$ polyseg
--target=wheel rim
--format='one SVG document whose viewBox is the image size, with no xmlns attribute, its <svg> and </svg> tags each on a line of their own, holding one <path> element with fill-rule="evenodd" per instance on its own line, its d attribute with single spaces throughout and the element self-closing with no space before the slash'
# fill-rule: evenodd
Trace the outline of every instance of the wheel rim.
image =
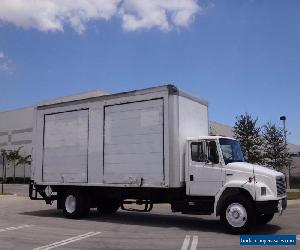
<svg viewBox="0 0 300 250">
<path fill-rule="evenodd" d="M 67 212 L 70 213 L 74 213 L 76 209 L 76 200 L 75 196 L 71 195 L 70 195 L 66 198 L 65 203 L 65 207 Z"/>
<path fill-rule="evenodd" d="M 247 221 L 247 212 L 243 205 L 238 203 L 232 203 L 227 207 L 226 214 L 226 218 L 229 224 L 233 227 L 243 227 Z"/>
</svg>

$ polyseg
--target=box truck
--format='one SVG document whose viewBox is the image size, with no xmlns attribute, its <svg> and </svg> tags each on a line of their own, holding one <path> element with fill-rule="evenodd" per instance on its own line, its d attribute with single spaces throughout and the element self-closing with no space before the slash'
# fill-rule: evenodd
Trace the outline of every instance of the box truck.
<svg viewBox="0 0 300 250">
<path fill-rule="evenodd" d="M 219 218 L 228 230 L 233 233 L 244 233 L 256 224 L 266 224 L 272 219 L 275 213 L 281 214 L 286 207 L 286 189 L 285 178 L 282 173 L 263 167 L 244 162 L 243 156 L 238 140 L 221 136 L 209 136 L 208 105 L 206 101 L 183 92 L 171 84 L 146 89 L 70 101 L 48 102 L 36 106 L 35 113 L 33 160 L 29 193 L 31 200 L 44 200 L 48 205 L 57 200 L 57 209 L 62 209 L 66 218 L 80 218 L 86 216 L 91 208 L 97 208 L 100 214 L 113 213 L 120 209 L 128 209 L 128 204 L 135 203 L 141 205 L 141 211 L 149 212 L 156 203 L 169 203 L 173 212 L 186 214 L 205 215 L 211 214 Z"/>
</svg>

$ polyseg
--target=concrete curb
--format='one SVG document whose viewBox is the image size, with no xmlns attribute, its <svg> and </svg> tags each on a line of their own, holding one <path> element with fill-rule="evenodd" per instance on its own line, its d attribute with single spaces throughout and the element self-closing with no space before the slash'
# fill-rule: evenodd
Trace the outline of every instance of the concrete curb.
<svg viewBox="0 0 300 250">
<path fill-rule="evenodd" d="M 288 200 L 287 203 L 289 205 L 293 205 L 300 204 L 300 199 L 296 200 Z"/>
<path fill-rule="evenodd" d="M 285 191 L 290 192 L 300 192 L 300 189 L 288 189 Z"/>
<path fill-rule="evenodd" d="M 17 196 L 17 194 L 3 195 L 0 194 L 0 199 L 6 198 L 15 197 Z"/>
</svg>

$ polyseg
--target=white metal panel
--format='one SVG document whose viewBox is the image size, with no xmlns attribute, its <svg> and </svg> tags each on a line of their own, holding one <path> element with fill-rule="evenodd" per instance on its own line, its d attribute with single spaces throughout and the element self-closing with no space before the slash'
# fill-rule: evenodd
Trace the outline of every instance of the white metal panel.
<svg viewBox="0 0 300 250">
<path fill-rule="evenodd" d="M 178 100 L 179 110 L 179 147 L 180 155 L 179 153 L 180 161 L 180 182 L 184 182 L 185 177 L 184 173 L 185 173 L 184 165 L 185 159 L 185 146 L 188 137 L 201 136 L 208 136 L 208 107 L 205 105 L 187 98 L 183 96 L 179 96 Z"/>
<path fill-rule="evenodd" d="M 99 184 L 103 182 L 103 107 L 99 103 L 97 108 L 93 108 L 89 109 L 89 133 L 88 158 L 88 182 L 91 183 L 99 183 Z"/>
<path fill-rule="evenodd" d="M 70 183 L 87 182 L 88 144 L 88 110 L 80 110 L 76 111 L 45 115 L 44 138 L 43 176 L 43 181 L 48 182 L 55 182 Z"/>
<path fill-rule="evenodd" d="M 177 188 L 183 186 L 183 184 L 180 180 L 180 166 L 181 168 L 180 162 L 179 139 L 179 123 L 178 119 L 179 115 L 178 106 L 178 95 L 171 95 L 169 96 L 168 107 L 169 114 L 168 129 L 164 131 L 168 131 L 169 153 L 169 172 L 168 170 L 169 176 L 169 186 L 175 188 Z"/>
<path fill-rule="evenodd" d="M 104 181 L 107 183 L 118 183 L 144 185 L 157 185 L 159 186 L 164 184 L 164 142 L 163 99 L 143 101 L 118 105 L 114 105 L 105 107 L 104 138 Z"/>
</svg>

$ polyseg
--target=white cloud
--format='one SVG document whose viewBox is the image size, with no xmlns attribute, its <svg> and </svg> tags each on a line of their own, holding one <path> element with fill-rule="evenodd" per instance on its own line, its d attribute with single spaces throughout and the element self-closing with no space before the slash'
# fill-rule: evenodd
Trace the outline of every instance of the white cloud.
<svg viewBox="0 0 300 250">
<path fill-rule="evenodd" d="M 4 72 L 11 73 L 15 70 L 15 66 L 12 60 L 8 57 L 1 51 L 0 52 L 0 73 L 1 71 Z"/>
<path fill-rule="evenodd" d="M 168 30 L 173 27 L 180 26 L 186 27 L 193 19 L 196 13 L 200 10 L 200 6 L 193 0 L 132 0 L 124 1 L 120 9 L 121 17 L 123 21 L 123 25 L 124 29 L 129 30 L 136 30 L 142 28 L 149 28 L 158 27 L 163 30 Z"/>
<path fill-rule="evenodd" d="M 78 32 L 81 33 L 85 31 L 86 25 L 90 20 L 109 20 L 114 17 L 121 18 L 123 29 L 132 31 L 145 28 L 147 29 L 156 27 L 162 30 L 169 30 L 175 27 L 186 27 L 191 23 L 194 17 L 201 9 L 196 0 L 0 0 L 0 22 L 7 23 L 11 23 L 22 28 L 34 28 L 43 31 L 63 31 L 65 25 L 69 25 Z"/>
</svg>

